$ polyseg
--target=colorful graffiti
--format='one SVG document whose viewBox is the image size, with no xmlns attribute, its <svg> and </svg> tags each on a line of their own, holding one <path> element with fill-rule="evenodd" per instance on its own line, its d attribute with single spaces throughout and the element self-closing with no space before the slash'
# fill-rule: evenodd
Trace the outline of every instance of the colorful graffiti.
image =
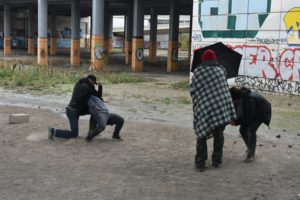
<svg viewBox="0 0 300 200">
<path fill-rule="evenodd" d="M 271 5 L 271 0 L 233 0 L 221 1 L 223 0 L 215 1 L 207 0 L 199 1 L 198 16 L 198 23 L 202 30 L 203 37 L 208 38 L 251 38 L 255 37 L 261 27 L 268 16 L 270 11 Z"/>
<path fill-rule="evenodd" d="M 284 15 L 284 20 L 287 31 L 288 37 L 288 44 L 291 45 L 300 45 L 300 8 L 294 8 L 290 10 L 289 10 L 285 16 Z"/>
<path fill-rule="evenodd" d="M 264 78 L 285 80 L 292 81 L 300 81 L 300 49 L 284 49 L 279 56 L 277 62 L 273 55 L 273 51 L 266 46 L 262 46 L 239 45 L 237 46 L 231 47 L 236 51 L 242 54 L 245 62 L 242 70 L 244 70 L 243 75 L 256 77 L 260 77 Z"/>
</svg>

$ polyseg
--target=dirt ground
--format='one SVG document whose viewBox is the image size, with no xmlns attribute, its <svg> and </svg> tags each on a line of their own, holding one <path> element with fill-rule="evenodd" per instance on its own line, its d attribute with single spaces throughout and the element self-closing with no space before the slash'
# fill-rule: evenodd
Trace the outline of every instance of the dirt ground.
<svg viewBox="0 0 300 200">
<path fill-rule="evenodd" d="M 293 98 L 277 95 L 267 95 L 273 104 L 274 116 L 274 122 L 270 129 L 263 125 L 258 132 L 257 155 L 254 163 L 242 163 L 245 147 L 236 127 L 227 127 L 225 131 L 225 142 L 223 164 L 219 169 L 211 168 L 211 158 L 207 163 L 207 170 L 201 173 L 194 170 L 195 138 L 192 127 L 192 111 L 191 104 L 181 104 L 176 101 L 182 97 L 189 97 L 188 92 L 170 89 L 167 83 L 187 79 L 181 76 L 157 76 L 158 82 L 154 83 L 128 84 L 109 85 L 104 87 L 104 96 L 111 111 L 121 114 L 126 121 L 121 132 L 124 142 L 114 142 L 111 138 L 113 127 L 109 126 L 101 135 L 88 144 L 84 141 L 88 127 L 88 118 L 84 116 L 80 122 L 80 138 L 67 140 L 59 139 L 50 142 L 47 138 L 47 127 L 52 126 L 64 128 L 68 128 L 68 123 L 64 115 L 64 106 L 69 102 L 70 94 L 62 96 L 39 96 L 31 94 L 17 94 L 13 91 L 0 90 L 0 199 L 7 200 L 114 200 L 145 200 L 149 199 L 158 200 L 197 200 L 201 199 L 224 200 L 293 200 L 300 199 L 300 131 L 299 98 Z M 30 114 L 30 123 L 16 124 L 8 124 L 8 116 L 12 113 L 25 113 Z M 165 99 L 173 99 L 170 104 L 163 103 Z M 208 147 L 211 155 L 212 144 L 210 139 Z"/>
</svg>

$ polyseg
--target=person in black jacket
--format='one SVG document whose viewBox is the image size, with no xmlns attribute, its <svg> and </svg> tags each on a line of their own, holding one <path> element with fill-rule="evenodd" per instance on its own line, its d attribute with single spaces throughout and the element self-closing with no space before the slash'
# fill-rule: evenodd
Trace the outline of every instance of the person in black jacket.
<svg viewBox="0 0 300 200">
<path fill-rule="evenodd" d="M 88 100 L 91 95 L 97 96 L 102 99 L 102 86 L 100 83 L 98 86 L 98 91 L 96 90 L 94 85 L 97 85 L 97 81 L 96 76 L 95 76 L 91 74 L 86 77 L 81 79 L 75 84 L 70 102 L 66 108 L 66 114 L 69 120 L 70 126 L 70 130 L 64 130 L 53 128 L 48 128 L 48 137 L 49 139 L 53 139 L 54 137 L 65 138 L 74 138 L 78 137 L 78 124 L 79 118 L 80 116 L 89 114 Z M 94 120 L 91 115 L 90 122 L 90 130 L 93 128 L 94 124 Z"/>
<path fill-rule="evenodd" d="M 247 147 L 246 156 L 244 162 L 250 162 L 254 161 L 255 156 L 256 144 L 256 133 L 260 125 L 264 123 L 269 126 L 271 119 L 271 103 L 258 93 L 250 90 L 246 88 L 242 88 L 232 87 L 230 91 L 236 110 L 237 116 L 237 120 L 231 121 L 231 125 L 240 125 L 239 131 Z"/>
</svg>

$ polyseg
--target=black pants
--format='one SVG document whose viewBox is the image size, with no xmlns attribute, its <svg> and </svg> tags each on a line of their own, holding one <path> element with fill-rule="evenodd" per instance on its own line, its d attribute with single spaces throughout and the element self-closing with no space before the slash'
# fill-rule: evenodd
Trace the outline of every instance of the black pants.
<svg viewBox="0 0 300 200">
<path fill-rule="evenodd" d="M 220 164 L 222 163 L 222 159 L 224 142 L 224 136 L 223 131 L 224 133 L 225 126 L 221 126 L 217 128 L 216 128 L 213 135 L 213 144 L 212 163 L 215 164 Z M 199 166 L 205 166 L 205 162 L 208 158 L 207 147 L 207 138 L 198 138 L 197 141 L 196 149 L 195 164 Z"/>
<path fill-rule="evenodd" d="M 78 111 L 71 109 L 67 107 L 66 110 L 66 114 L 68 118 L 70 126 L 70 130 L 56 129 L 55 130 L 55 137 L 64 138 L 74 138 L 78 137 L 78 123 L 80 115 L 79 115 Z"/>
<path fill-rule="evenodd" d="M 108 115 L 107 125 L 116 125 L 113 133 L 113 136 L 119 136 L 120 132 L 120 131 L 122 128 L 124 123 L 124 119 L 120 116 L 116 114 L 110 113 Z M 91 117 L 89 125 L 89 131 L 90 131 L 94 130 L 97 126 L 97 120 L 96 120 L 91 116 Z"/>
<path fill-rule="evenodd" d="M 247 157 L 253 156 L 255 155 L 256 145 L 256 133 L 258 129 L 262 122 L 254 120 L 252 123 L 244 125 L 241 125 L 239 130 L 242 137 L 246 145 L 248 150 Z"/>
</svg>

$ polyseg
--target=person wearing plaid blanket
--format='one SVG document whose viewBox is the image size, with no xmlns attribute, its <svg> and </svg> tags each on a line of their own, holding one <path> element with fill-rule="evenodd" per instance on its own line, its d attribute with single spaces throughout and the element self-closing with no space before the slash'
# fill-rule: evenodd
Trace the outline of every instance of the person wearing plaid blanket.
<svg viewBox="0 0 300 200">
<path fill-rule="evenodd" d="M 217 62 L 217 58 L 215 52 L 212 50 L 205 50 L 201 57 L 201 64 L 195 69 L 190 86 L 190 90 L 193 106 L 193 117 L 194 115 L 193 125 L 197 140 L 195 162 L 196 169 L 201 172 L 205 170 L 205 163 L 208 157 L 207 148 L 207 138 L 214 137 L 212 159 L 212 166 L 216 168 L 222 163 L 223 148 L 224 142 L 224 137 L 223 133 L 226 125 L 237 118 L 227 82 L 225 69 Z"/>
</svg>

